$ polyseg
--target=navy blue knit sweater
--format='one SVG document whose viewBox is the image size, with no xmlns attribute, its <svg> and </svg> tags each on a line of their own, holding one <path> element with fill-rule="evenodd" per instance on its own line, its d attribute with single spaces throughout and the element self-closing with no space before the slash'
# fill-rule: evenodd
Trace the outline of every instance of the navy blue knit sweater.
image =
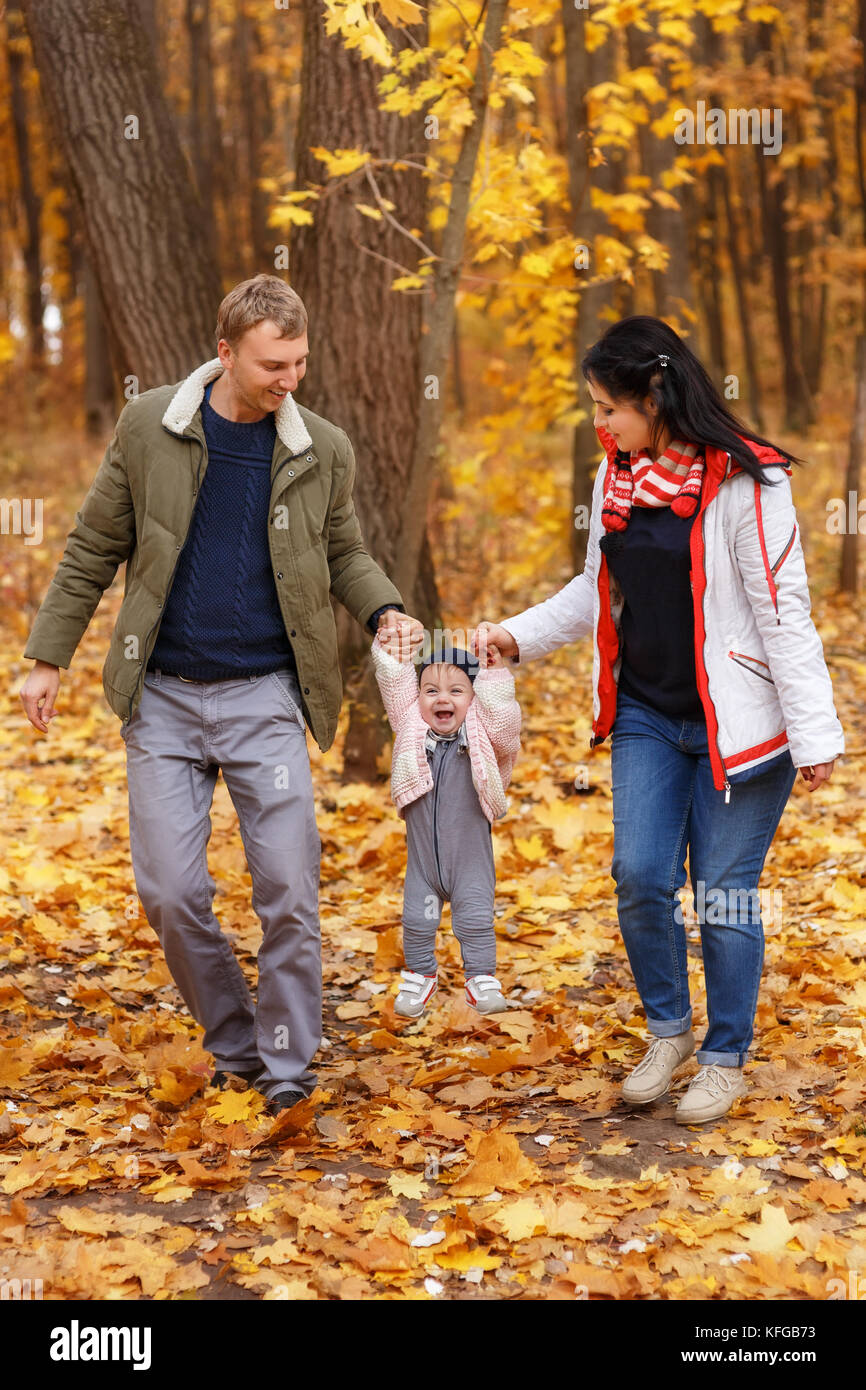
<svg viewBox="0 0 866 1390">
<path fill-rule="evenodd" d="M 295 664 L 280 610 L 268 547 L 270 471 L 276 433 L 272 414 L 253 424 L 227 420 L 210 407 L 208 386 L 201 409 L 208 462 L 188 536 L 176 569 L 157 640 L 148 665 L 198 680 L 217 680 L 264 673 Z"/>
<path fill-rule="evenodd" d="M 268 543 L 271 463 L 277 434 L 273 414 L 253 423 L 233 422 L 221 416 L 210 405 L 211 382 L 200 409 L 209 460 L 185 544 L 181 552 L 148 669 L 158 668 L 196 680 L 213 681 L 267 673 L 282 668 L 295 669 L 294 656 L 280 610 Z M 383 607 L 372 615 L 367 626 L 374 632 Z"/>
</svg>

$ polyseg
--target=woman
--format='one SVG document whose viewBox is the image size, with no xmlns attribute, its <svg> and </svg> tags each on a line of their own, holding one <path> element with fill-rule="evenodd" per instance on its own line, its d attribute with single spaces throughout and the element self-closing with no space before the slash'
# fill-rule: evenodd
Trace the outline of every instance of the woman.
<svg viewBox="0 0 866 1390">
<path fill-rule="evenodd" d="M 741 1073 L 750 1047 L 763 957 L 763 932 L 757 892 L 760 873 L 799 767 L 810 792 L 827 780 L 845 744 L 819 637 L 811 620 L 807 580 L 789 479 L 794 458 L 750 431 L 730 413 L 699 360 L 669 326 L 654 317 L 634 316 L 615 323 L 587 353 L 581 364 L 595 407 L 594 425 L 607 454 L 595 479 L 585 571 L 551 598 L 499 624 L 481 623 L 473 639 L 476 652 L 493 642 L 511 660 L 532 660 L 593 632 L 593 746 L 611 734 L 615 880 L 619 923 L 653 1042 L 623 1085 L 624 1100 L 646 1105 L 667 1092 L 674 1071 L 695 1052 L 688 984 L 686 940 L 678 894 L 685 882 L 686 849 L 701 931 L 709 1027 L 697 1057 L 700 1068 L 680 1101 L 675 1118 L 684 1125 L 717 1119 L 747 1090 Z"/>
</svg>

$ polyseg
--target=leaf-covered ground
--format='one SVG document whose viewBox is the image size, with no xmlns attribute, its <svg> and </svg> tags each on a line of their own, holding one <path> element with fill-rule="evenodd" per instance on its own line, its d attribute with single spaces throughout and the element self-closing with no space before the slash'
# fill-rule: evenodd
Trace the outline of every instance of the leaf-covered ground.
<svg viewBox="0 0 866 1390">
<path fill-rule="evenodd" d="M 323 757 L 310 741 L 323 850 L 322 897 L 325 1034 L 314 1100 L 273 1121 L 256 1092 L 208 1090 L 209 1063 L 139 907 L 130 866 L 123 742 L 101 693 L 100 668 L 122 585 L 111 589 L 61 686 L 60 715 L 45 738 L 26 725 L 16 693 L 30 664 L 20 659 L 24 639 L 91 471 L 67 442 L 50 455 L 69 464 L 62 486 L 55 475 L 45 543 L 38 549 L 4 541 L 4 641 L 8 679 L 0 732 L 5 842 L 0 888 L 0 1279 L 41 1279 L 44 1299 L 525 1298 L 824 1299 L 866 1265 L 866 1032 L 866 795 L 862 780 L 864 659 L 860 607 L 832 597 L 839 540 L 824 533 L 822 466 L 795 479 L 818 619 L 850 748 L 829 786 L 813 797 L 796 786 L 762 880 L 772 906 L 747 1097 L 719 1124 L 685 1128 L 673 1123 L 675 1101 L 698 1065 L 691 1061 L 665 1101 L 635 1113 L 619 1100 L 620 1081 L 645 1048 L 644 1021 L 617 929 L 610 866 L 609 751 L 587 752 L 590 704 L 588 644 L 520 671 L 524 732 L 507 818 L 496 825 L 498 971 L 514 1006 L 507 1014 L 480 1020 L 464 1003 L 457 945 L 446 925 L 440 936 L 440 990 L 425 1018 L 409 1023 L 394 1016 L 405 837 L 386 786 L 341 785 L 339 744 Z M 455 473 L 453 496 L 441 505 L 444 586 L 455 624 L 512 613 L 569 577 L 560 546 L 567 480 L 561 463 L 513 511 L 517 479 L 482 480 L 472 468 Z M 234 813 L 222 781 L 214 802 L 210 865 L 219 886 L 214 908 L 253 982 L 259 931 Z M 690 969 L 698 1038 L 706 1025 L 699 936 L 690 916 Z"/>
</svg>

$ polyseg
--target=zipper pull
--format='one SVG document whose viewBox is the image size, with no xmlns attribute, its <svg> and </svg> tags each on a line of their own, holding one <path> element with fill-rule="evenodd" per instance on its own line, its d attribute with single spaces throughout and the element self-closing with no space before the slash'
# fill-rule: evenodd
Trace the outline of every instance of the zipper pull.
<svg viewBox="0 0 866 1390">
<path fill-rule="evenodd" d="M 725 803 L 726 805 L 730 803 L 730 797 L 731 789 L 730 784 L 726 779 L 724 784 L 725 788 Z"/>
</svg>

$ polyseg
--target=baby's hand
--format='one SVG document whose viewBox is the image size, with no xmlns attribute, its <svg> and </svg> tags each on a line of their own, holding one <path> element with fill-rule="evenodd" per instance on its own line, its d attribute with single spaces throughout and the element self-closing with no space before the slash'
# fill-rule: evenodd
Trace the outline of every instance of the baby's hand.
<svg viewBox="0 0 866 1390">
<path fill-rule="evenodd" d="M 501 668 L 505 666 L 505 662 L 499 649 L 495 644 L 488 643 L 486 647 L 486 668 L 496 667 Z"/>
</svg>

